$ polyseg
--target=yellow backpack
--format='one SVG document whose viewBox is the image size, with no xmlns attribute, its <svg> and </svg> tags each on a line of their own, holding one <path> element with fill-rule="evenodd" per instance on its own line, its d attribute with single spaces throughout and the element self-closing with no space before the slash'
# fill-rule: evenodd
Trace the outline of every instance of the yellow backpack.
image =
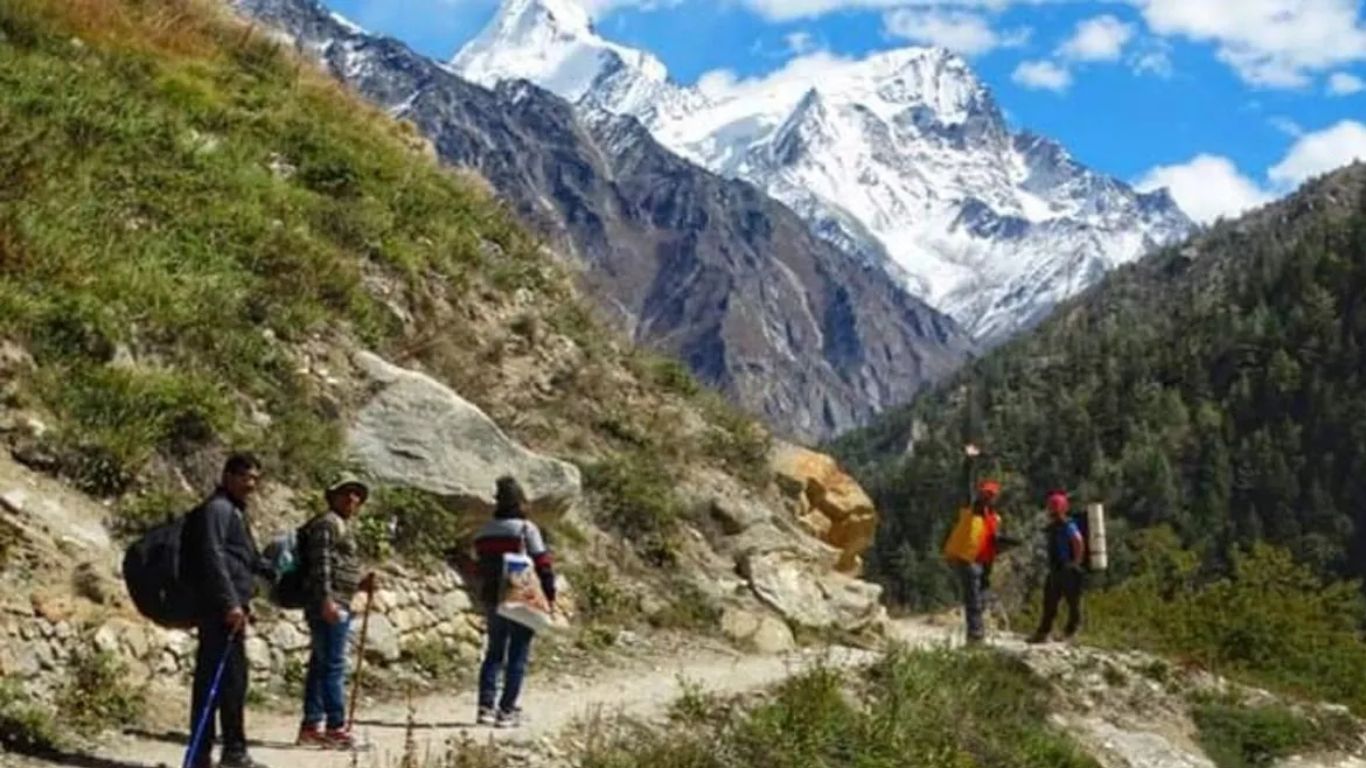
<svg viewBox="0 0 1366 768">
<path fill-rule="evenodd" d="M 981 550 L 985 531 L 985 522 L 982 516 L 973 514 L 972 509 L 967 507 L 961 509 L 956 523 L 944 545 L 943 553 L 945 558 L 952 562 L 972 563 L 976 561 Z"/>
</svg>

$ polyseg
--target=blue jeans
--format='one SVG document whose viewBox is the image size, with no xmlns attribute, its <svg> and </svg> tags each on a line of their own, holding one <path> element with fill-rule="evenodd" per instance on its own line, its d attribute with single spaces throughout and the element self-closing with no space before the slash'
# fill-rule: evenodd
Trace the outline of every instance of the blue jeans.
<svg viewBox="0 0 1366 768">
<path fill-rule="evenodd" d="M 523 682 L 534 632 L 529 628 L 492 613 L 488 620 L 488 643 L 485 658 L 481 669 L 479 685 L 479 705 L 481 709 L 493 709 L 496 699 L 498 708 L 502 712 L 515 712 Z M 501 699 L 498 698 L 498 678 L 505 670 Z"/>
<path fill-rule="evenodd" d="M 343 728 L 346 724 L 344 688 L 346 668 L 346 650 L 351 616 L 346 615 L 342 620 L 330 625 L 318 618 L 310 617 L 308 621 L 311 635 L 311 651 L 305 683 L 304 724 L 311 727 L 325 721 L 328 728 Z"/>
</svg>

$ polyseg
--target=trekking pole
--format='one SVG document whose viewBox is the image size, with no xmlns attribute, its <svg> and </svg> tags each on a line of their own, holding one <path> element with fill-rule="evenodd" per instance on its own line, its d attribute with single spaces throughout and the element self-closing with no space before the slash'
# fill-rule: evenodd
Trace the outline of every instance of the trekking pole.
<svg viewBox="0 0 1366 768">
<path fill-rule="evenodd" d="M 360 635 L 358 641 L 358 653 L 347 722 L 347 731 L 353 731 L 358 697 L 362 684 L 361 672 L 363 668 L 365 645 L 374 592 L 373 587 L 367 591 L 365 608 Z"/>
<path fill-rule="evenodd" d="M 208 724 L 211 718 L 219 691 L 222 677 L 229 657 L 233 649 L 233 645 L 238 639 L 239 631 L 234 631 L 229 640 L 217 665 L 206 700 L 204 708 L 200 714 L 189 744 L 183 763 L 181 768 L 190 768 L 196 755 Z"/>
</svg>

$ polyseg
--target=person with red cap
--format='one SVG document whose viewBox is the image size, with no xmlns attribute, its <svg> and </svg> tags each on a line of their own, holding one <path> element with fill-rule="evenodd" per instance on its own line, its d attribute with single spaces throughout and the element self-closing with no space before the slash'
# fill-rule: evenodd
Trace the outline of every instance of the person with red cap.
<svg viewBox="0 0 1366 768">
<path fill-rule="evenodd" d="M 1084 584 L 1083 564 L 1086 544 L 1080 529 L 1069 515 L 1069 499 L 1064 491 L 1053 491 L 1047 498 L 1046 504 L 1050 521 L 1045 533 L 1048 550 L 1049 571 L 1045 582 L 1043 612 L 1038 630 L 1027 641 L 1032 644 L 1044 643 L 1049 639 L 1060 603 L 1064 598 L 1068 605 L 1068 619 L 1064 631 L 1064 639 L 1070 640 L 1079 629 L 1081 620 L 1081 601 Z"/>
<path fill-rule="evenodd" d="M 995 480 L 987 479 L 977 483 L 971 506 L 961 511 L 958 525 L 946 546 L 945 555 L 958 574 L 962 588 L 968 644 L 975 644 L 985 641 L 985 630 L 983 616 L 985 599 L 992 567 L 1002 542 L 999 532 L 1000 517 L 996 507 L 1002 488 Z"/>
</svg>

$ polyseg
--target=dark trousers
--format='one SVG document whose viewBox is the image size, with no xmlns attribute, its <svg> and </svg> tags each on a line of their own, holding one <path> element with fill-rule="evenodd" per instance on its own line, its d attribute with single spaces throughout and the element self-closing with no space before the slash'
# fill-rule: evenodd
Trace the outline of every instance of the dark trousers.
<svg viewBox="0 0 1366 768">
<path fill-rule="evenodd" d="M 1040 625 L 1036 635 L 1042 637 L 1046 636 L 1051 632 L 1057 615 L 1060 602 L 1066 600 L 1068 607 L 1068 620 L 1064 631 L 1067 636 L 1074 635 L 1080 627 L 1081 619 L 1081 601 L 1084 583 L 1083 573 L 1076 569 L 1054 569 L 1049 572 L 1045 582 L 1043 612 Z"/>
<path fill-rule="evenodd" d="M 191 737 L 199 724 L 219 662 L 227 652 L 227 659 L 219 686 L 215 707 L 223 737 L 223 756 L 228 757 L 240 757 L 246 755 L 247 745 L 244 727 L 244 713 L 248 679 L 248 667 L 242 635 L 231 635 L 224 626 L 221 617 L 216 616 L 200 621 L 198 629 L 198 647 L 196 652 L 191 716 Z M 216 733 L 215 718 L 210 714 L 193 765 L 209 765 Z"/>
<path fill-rule="evenodd" d="M 479 706 L 483 709 L 492 709 L 497 701 L 498 709 L 504 713 L 516 710 L 534 635 L 534 630 L 493 613 L 488 620 L 488 644 L 479 680 Z M 504 676 L 501 697 L 497 696 L 500 673 Z"/>
</svg>

